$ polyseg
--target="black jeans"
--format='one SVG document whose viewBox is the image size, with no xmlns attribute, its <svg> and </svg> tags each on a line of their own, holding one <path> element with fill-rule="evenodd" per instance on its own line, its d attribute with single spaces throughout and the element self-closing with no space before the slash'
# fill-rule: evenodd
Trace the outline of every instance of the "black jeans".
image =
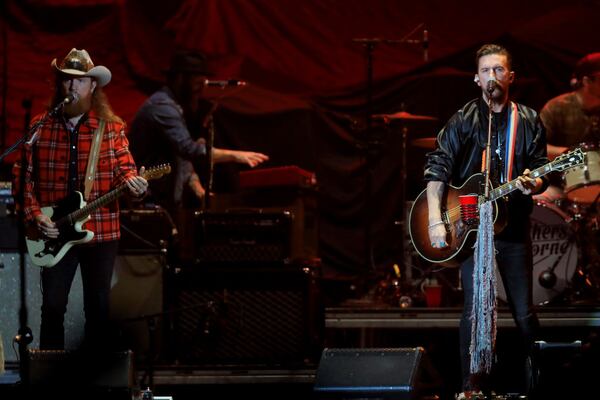
<svg viewBox="0 0 600 400">
<path fill-rule="evenodd" d="M 521 341 L 515 349 L 523 356 L 523 363 L 515 368 L 524 368 L 526 359 L 534 344 L 539 324 L 532 302 L 532 283 L 533 261 L 531 250 L 531 242 L 516 243 L 499 240 L 495 240 L 497 266 L 505 289 L 510 309 L 521 337 Z M 469 351 L 471 339 L 471 324 L 470 317 L 472 309 L 474 258 L 471 256 L 461 264 L 461 276 L 464 293 L 464 306 L 459 330 L 463 383 L 463 390 L 483 389 L 479 383 L 473 383 L 470 378 L 470 355 Z M 523 376 L 523 385 L 527 377 Z"/>
<path fill-rule="evenodd" d="M 65 341 L 64 336 L 64 318 L 67 307 L 69 293 L 78 265 L 81 265 L 85 321 L 85 343 L 94 346 L 105 347 L 109 338 L 110 288 L 114 264 L 118 248 L 118 240 L 100 243 L 77 245 L 71 248 L 60 262 L 53 267 L 42 269 L 42 304 L 40 338 L 40 349 L 63 349 Z"/>
</svg>

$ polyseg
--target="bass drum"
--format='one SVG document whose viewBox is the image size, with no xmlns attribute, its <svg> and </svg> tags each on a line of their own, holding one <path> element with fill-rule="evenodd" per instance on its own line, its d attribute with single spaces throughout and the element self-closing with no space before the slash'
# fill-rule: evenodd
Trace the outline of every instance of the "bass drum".
<svg viewBox="0 0 600 400">
<path fill-rule="evenodd" d="M 577 265 L 578 251 L 575 233 L 570 224 L 572 218 L 552 203 L 537 201 L 530 217 L 531 223 L 530 233 L 532 241 L 533 263 L 533 305 L 540 305 L 549 304 L 567 289 L 574 275 Z M 497 271 L 497 291 L 498 299 L 507 302 L 506 293 L 499 273 Z"/>
</svg>

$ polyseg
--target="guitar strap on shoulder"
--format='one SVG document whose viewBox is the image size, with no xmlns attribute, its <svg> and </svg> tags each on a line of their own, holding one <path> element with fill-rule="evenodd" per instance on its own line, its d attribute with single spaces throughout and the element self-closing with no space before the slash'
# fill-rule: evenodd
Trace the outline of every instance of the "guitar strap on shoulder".
<svg viewBox="0 0 600 400">
<path fill-rule="evenodd" d="M 84 199 L 87 201 L 92 189 L 98 160 L 99 151 L 105 127 L 105 119 L 100 119 L 98 128 L 95 131 L 91 146 L 85 178 L 85 182 Z"/>
</svg>

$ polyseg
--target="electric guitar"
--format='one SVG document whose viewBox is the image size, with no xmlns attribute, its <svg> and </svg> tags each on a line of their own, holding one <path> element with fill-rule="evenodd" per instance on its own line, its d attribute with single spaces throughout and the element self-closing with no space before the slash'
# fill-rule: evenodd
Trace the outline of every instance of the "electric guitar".
<svg viewBox="0 0 600 400">
<path fill-rule="evenodd" d="M 442 199 L 441 211 L 442 217 L 447 233 L 446 241 L 447 247 L 439 249 L 431 247 L 428 230 L 428 209 L 426 188 L 418 195 L 411 208 L 409 218 L 409 231 L 412 243 L 419 255 L 428 261 L 435 263 L 443 263 L 447 266 L 457 266 L 460 261 L 456 259 L 458 254 L 463 253 L 463 249 L 471 247 L 464 244 L 473 243 L 477 235 L 471 234 L 477 231 L 479 222 L 478 218 L 465 221 L 461 218 L 460 195 L 478 195 L 478 208 L 484 201 L 483 195 L 485 188 L 484 183 L 485 177 L 480 173 L 473 175 L 460 187 L 448 185 Z M 570 152 L 558 157 L 551 162 L 530 172 L 530 177 L 535 178 L 543 176 L 553 171 L 562 171 L 583 164 L 585 160 L 585 152 L 578 148 Z M 494 230 L 496 234 L 502 231 L 506 224 L 503 208 L 496 200 L 500 199 L 517 189 L 516 179 L 490 190 L 488 200 L 494 202 L 493 206 L 494 214 Z"/>
<path fill-rule="evenodd" d="M 60 261 L 72 246 L 90 241 L 94 235 L 92 231 L 83 229 L 82 225 L 91 218 L 90 214 L 97 209 L 115 200 L 128 190 L 127 185 L 123 184 L 87 204 L 84 200 L 81 192 L 75 191 L 63 199 L 54 206 L 41 208 L 42 213 L 51 218 L 59 230 L 59 236 L 55 238 L 48 238 L 41 233 L 34 222 L 28 225 L 25 236 L 28 253 L 33 264 L 42 267 L 53 267 Z M 146 180 L 157 179 L 171 172 L 171 166 L 167 164 L 147 169 L 142 175 Z"/>
</svg>

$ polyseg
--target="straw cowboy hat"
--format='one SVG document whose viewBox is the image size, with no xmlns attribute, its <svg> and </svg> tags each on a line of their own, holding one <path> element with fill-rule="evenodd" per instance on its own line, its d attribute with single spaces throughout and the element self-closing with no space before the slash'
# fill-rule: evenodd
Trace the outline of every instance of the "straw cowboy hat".
<svg viewBox="0 0 600 400">
<path fill-rule="evenodd" d="M 95 67 L 87 51 L 83 49 L 79 50 L 74 47 L 63 60 L 58 65 L 56 57 L 50 64 L 60 73 L 72 76 L 83 77 L 90 77 L 95 79 L 100 87 L 107 85 L 110 81 L 112 76 L 110 70 L 102 65 L 96 66 Z"/>
</svg>

